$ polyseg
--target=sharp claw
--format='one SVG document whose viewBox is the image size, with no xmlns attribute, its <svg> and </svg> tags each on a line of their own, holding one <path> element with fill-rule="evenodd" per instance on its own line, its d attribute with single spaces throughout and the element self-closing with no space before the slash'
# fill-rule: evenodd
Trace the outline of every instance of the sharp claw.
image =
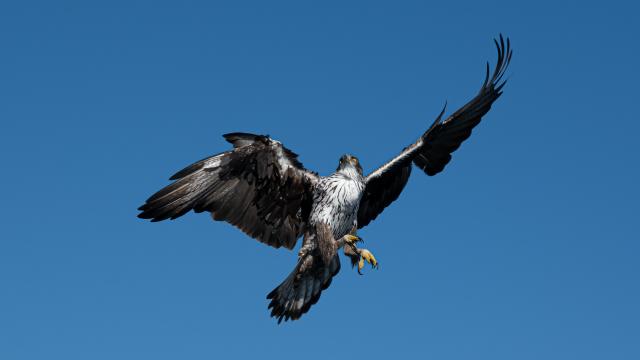
<svg viewBox="0 0 640 360">
<path fill-rule="evenodd" d="M 378 267 L 378 263 L 374 256 L 372 255 L 371 263 L 373 268 L 377 268 Z"/>
<path fill-rule="evenodd" d="M 364 242 L 362 241 L 364 240 L 356 235 L 347 234 L 345 237 L 346 242 L 352 245 L 353 245 L 359 242 Z"/>
</svg>

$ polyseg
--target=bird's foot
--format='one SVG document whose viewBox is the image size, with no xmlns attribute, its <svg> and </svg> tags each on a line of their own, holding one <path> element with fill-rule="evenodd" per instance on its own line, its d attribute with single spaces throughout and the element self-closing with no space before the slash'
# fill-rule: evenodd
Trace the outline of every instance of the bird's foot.
<svg viewBox="0 0 640 360">
<path fill-rule="evenodd" d="M 373 254 L 369 250 L 357 247 L 356 244 L 359 242 L 363 242 L 363 239 L 358 236 L 354 234 L 347 234 L 342 237 L 339 242 L 339 246 L 344 246 L 344 251 L 345 255 L 349 257 L 353 268 L 357 265 L 357 269 L 358 273 L 362 275 L 361 270 L 364 268 L 365 262 L 369 263 L 373 268 L 377 268 L 378 264 L 377 260 Z"/>
<path fill-rule="evenodd" d="M 298 253 L 298 257 L 301 258 L 306 257 L 306 255 L 314 250 L 314 246 L 311 244 L 304 244 L 301 248 Z"/>
<path fill-rule="evenodd" d="M 344 244 L 348 244 L 350 246 L 355 247 L 355 245 L 359 242 L 363 242 L 363 239 L 356 235 L 348 234 L 346 235 L 344 235 L 343 238 Z"/>
<path fill-rule="evenodd" d="M 357 270 L 360 275 L 362 275 L 361 271 L 364 267 L 365 263 L 365 261 L 369 263 L 370 264 L 372 268 L 377 269 L 378 267 L 378 263 L 376 259 L 372 253 L 369 250 L 365 249 L 357 249 L 356 251 L 359 256 L 359 259 L 357 264 L 358 266 Z"/>
</svg>

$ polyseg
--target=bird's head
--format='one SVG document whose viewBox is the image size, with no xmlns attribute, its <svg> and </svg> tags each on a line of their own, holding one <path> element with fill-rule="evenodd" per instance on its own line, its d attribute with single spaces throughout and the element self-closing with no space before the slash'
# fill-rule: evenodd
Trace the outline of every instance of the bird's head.
<svg viewBox="0 0 640 360">
<path fill-rule="evenodd" d="M 337 171 L 345 172 L 356 171 L 362 177 L 363 171 L 358 159 L 354 156 L 348 154 L 344 154 L 340 159 L 339 164 Z"/>
</svg>

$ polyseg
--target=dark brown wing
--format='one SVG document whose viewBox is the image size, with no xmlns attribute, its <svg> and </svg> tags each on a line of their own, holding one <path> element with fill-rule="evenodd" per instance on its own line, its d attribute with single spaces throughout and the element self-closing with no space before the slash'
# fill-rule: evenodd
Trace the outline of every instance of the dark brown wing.
<svg viewBox="0 0 640 360">
<path fill-rule="evenodd" d="M 499 40 L 494 40 L 498 53 L 498 59 L 494 70 L 491 76 L 488 62 L 485 80 L 478 94 L 469 102 L 446 119 L 441 121 L 444 109 L 432 125 L 417 141 L 406 148 L 396 157 L 366 177 L 365 192 L 360 203 L 358 218 L 358 227 L 362 228 L 368 224 L 374 219 L 389 205 L 398 198 L 409 178 L 412 162 L 430 176 L 434 175 L 442 171 L 451 158 L 451 154 L 470 136 L 473 128 L 480 122 L 482 117 L 490 110 L 491 106 L 500 96 L 506 81 L 502 79 L 511 59 L 512 53 L 509 39 L 504 40 L 501 34 Z"/>
<path fill-rule="evenodd" d="M 297 239 L 304 233 L 304 228 L 310 211 L 313 185 L 317 180 L 317 175 L 306 170 L 297 159 L 297 155 L 267 136 L 239 133 L 224 134 L 225 139 L 234 145 L 234 149 L 199 161 L 178 172 L 169 179 L 176 181 L 154 194 L 138 209 L 142 211 L 138 217 L 155 221 L 178 218 L 191 210 L 197 212 L 210 211 L 214 219 L 227 221 L 255 239 L 277 248 L 283 246 L 290 249 L 294 247 Z"/>
</svg>

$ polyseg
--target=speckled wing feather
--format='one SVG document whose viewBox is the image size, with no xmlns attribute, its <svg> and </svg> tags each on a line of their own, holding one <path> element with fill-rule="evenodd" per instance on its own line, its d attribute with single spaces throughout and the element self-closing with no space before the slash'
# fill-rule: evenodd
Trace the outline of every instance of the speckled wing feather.
<svg viewBox="0 0 640 360">
<path fill-rule="evenodd" d="M 502 89 L 506 82 L 503 77 L 511 59 L 512 54 L 509 39 L 504 40 L 501 34 L 499 40 L 494 40 L 498 53 L 498 59 L 492 75 L 487 62 L 486 78 L 478 94 L 464 106 L 442 121 L 443 110 L 428 130 L 415 142 L 406 148 L 397 156 L 367 176 L 366 181 L 366 188 L 360 203 L 358 217 L 358 229 L 366 226 L 373 220 L 400 195 L 410 176 L 412 163 L 424 171 L 427 175 L 432 176 L 442 171 L 451 159 L 451 155 L 471 134 L 472 130 L 481 120 L 502 93 Z"/>
<path fill-rule="evenodd" d="M 169 179 L 176 181 L 154 194 L 138 209 L 142 211 L 138 217 L 155 221 L 178 218 L 191 210 L 197 212 L 210 211 L 213 219 L 229 222 L 250 236 L 262 242 L 277 248 L 283 246 L 290 249 L 294 247 L 297 240 L 304 233 L 312 202 L 313 185 L 318 179 L 317 175 L 306 170 L 297 159 L 297 155 L 278 142 L 266 136 L 241 133 L 224 134 L 225 139 L 234 145 L 234 149 L 199 161 L 178 172 Z"/>
</svg>

